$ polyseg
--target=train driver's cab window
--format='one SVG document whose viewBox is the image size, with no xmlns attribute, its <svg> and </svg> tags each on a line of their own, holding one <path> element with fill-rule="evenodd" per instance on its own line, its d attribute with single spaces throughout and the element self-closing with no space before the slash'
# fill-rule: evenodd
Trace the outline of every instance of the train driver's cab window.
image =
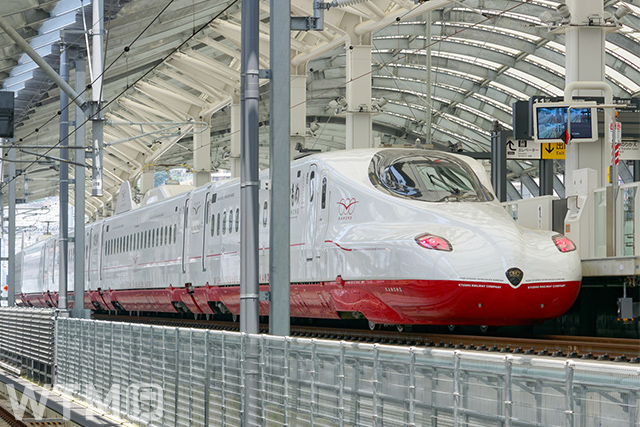
<svg viewBox="0 0 640 427">
<path fill-rule="evenodd" d="M 378 152 L 372 160 L 369 167 L 369 176 L 371 183 L 379 189 L 395 196 L 430 202 L 484 202 L 493 200 L 493 195 L 481 183 L 477 176 L 468 164 L 459 158 L 444 152 L 426 152 L 415 150 L 397 150 L 391 149 Z"/>
</svg>

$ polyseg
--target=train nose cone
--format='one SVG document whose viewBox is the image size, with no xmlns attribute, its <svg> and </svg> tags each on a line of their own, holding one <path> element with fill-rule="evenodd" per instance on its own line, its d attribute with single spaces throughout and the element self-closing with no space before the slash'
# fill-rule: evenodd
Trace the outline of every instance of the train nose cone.
<svg viewBox="0 0 640 427">
<path fill-rule="evenodd" d="M 523 279 L 524 275 L 523 271 L 518 268 L 511 268 L 505 272 L 506 276 L 509 281 L 514 287 L 518 287 Z"/>
</svg>

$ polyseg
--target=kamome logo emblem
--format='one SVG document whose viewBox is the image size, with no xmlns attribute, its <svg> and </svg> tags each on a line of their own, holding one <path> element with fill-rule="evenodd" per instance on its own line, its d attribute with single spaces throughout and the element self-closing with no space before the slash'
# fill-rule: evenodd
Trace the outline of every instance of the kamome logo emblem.
<svg viewBox="0 0 640 427">
<path fill-rule="evenodd" d="M 343 198 L 337 203 L 338 205 L 338 212 L 340 216 L 348 215 L 352 215 L 358 202 L 354 197 L 353 199 L 349 198 L 345 199 Z"/>
</svg>

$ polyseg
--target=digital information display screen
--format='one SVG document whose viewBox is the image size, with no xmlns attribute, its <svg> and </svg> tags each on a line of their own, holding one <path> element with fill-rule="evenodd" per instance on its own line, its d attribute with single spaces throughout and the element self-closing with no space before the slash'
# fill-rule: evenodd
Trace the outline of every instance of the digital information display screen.
<svg viewBox="0 0 640 427">
<path fill-rule="evenodd" d="M 537 139 L 544 140 L 558 140 L 562 138 L 567 126 L 567 107 L 536 107 L 536 133 Z M 571 122 L 570 131 L 572 139 L 593 139 L 594 135 L 592 116 L 592 108 L 573 108 L 571 111 Z"/>
</svg>

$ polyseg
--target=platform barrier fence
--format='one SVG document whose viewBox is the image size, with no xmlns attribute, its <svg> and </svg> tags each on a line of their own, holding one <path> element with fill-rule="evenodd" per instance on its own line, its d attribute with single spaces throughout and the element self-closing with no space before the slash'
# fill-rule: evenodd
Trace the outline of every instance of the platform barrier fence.
<svg viewBox="0 0 640 427">
<path fill-rule="evenodd" d="M 22 373 L 40 383 L 49 384 L 53 383 L 54 361 L 55 320 L 57 315 L 56 309 L 15 308 L 2 307 L 0 311 L 0 359 L 6 369 L 18 373 Z"/>
<path fill-rule="evenodd" d="M 598 363 L 543 357 L 434 348 L 403 347 L 238 333 L 59 318 L 57 345 L 57 388 L 123 418 L 145 426 L 240 426 L 245 407 L 249 422 L 243 425 L 290 426 L 588 426 L 637 426 L 639 421 L 640 367 L 630 364 Z"/>
</svg>

